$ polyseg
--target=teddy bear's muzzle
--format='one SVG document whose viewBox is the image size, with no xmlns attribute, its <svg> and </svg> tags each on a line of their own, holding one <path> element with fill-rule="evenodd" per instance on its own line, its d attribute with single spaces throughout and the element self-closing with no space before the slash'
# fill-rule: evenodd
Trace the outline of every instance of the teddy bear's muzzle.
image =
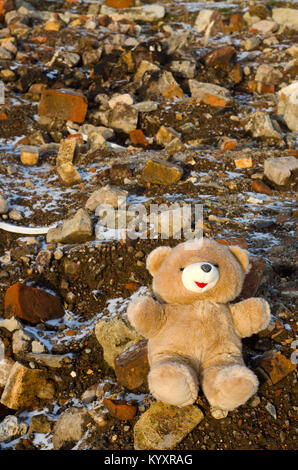
<svg viewBox="0 0 298 470">
<path fill-rule="evenodd" d="M 219 271 L 217 267 L 211 263 L 207 262 L 200 262 L 191 264 L 183 269 L 182 276 L 182 282 L 185 288 L 193 292 L 202 293 L 214 287 L 217 283 L 219 279 Z"/>
</svg>

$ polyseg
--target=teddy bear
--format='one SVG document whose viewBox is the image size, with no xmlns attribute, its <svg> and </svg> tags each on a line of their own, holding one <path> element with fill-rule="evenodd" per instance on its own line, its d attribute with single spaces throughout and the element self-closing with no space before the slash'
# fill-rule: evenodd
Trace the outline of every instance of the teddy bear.
<svg viewBox="0 0 298 470">
<path fill-rule="evenodd" d="M 194 403 L 198 396 L 199 384 L 211 407 L 211 415 L 219 419 L 246 402 L 258 390 L 258 377 L 244 364 L 241 339 L 247 337 L 267 328 L 271 318 L 269 304 L 263 298 L 250 298 L 234 303 L 241 292 L 245 276 L 250 271 L 249 253 L 238 246 L 226 246 L 218 243 L 214 240 L 203 238 L 183 242 L 174 247 L 162 246 L 155 249 L 147 257 L 146 266 L 153 278 L 152 288 L 155 299 L 148 295 L 142 295 L 128 305 L 127 315 L 129 322 L 141 335 L 148 339 L 148 357 L 150 369 L 148 377 L 149 390 L 157 400 L 180 408 Z"/>
</svg>

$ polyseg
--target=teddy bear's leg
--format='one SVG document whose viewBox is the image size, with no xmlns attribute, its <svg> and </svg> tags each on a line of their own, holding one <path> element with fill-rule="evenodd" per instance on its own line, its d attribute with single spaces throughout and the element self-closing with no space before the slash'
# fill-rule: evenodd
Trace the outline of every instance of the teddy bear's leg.
<svg viewBox="0 0 298 470">
<path fill-rule="evenodd" d="M 174 360 L 164 360 L 153 365 L 148 376 L 148 380 L 149 388 L 152 394 L 156 399 L 166 403 L 180 407 L 194 403 L 198 394 L 198 380 L 196 372 L 191 366 Z"/>
<path fill-rule="evenodd" d="M 252 395 L 256 393 L 258 386 L 258 380 L 254 373 L 244 365 L 240 364 L 228 364 L 230 365 L 224 364 L 210 367 L 202 371 L 202 388 L 207 399 L 213 409 L 227 411 L 233 410 L 247 401 Z M 216 412 L 219 417 L 225 417 L 223 416 L 219 416 L 221 414 Z"/>
</svg>

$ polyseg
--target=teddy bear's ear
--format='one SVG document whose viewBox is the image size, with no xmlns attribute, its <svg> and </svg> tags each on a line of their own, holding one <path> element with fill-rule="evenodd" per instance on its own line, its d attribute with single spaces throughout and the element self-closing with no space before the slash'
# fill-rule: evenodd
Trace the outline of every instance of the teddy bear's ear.
<svg viewBox="0 0 298 470">
<path fill-rule="evenodd" d="M 153 277 L 154 276 L 167 256 L 169 255 L 172 250 L 170 247 L 163 246 L 155 249 L 151 252 L 147 258 L 146 265 L 147 269 L 150 273 Z"/>
<path fill-rule="evenodd" d="M 232 253 L 235 256 L 242 267 L 245 273 L 245 274 L 249 272 L 251 265 L 250 267 L 248 252 L 240 247 L 235 245 L 236 246 L 229 246 L 229 249 Z"/>
</svg>

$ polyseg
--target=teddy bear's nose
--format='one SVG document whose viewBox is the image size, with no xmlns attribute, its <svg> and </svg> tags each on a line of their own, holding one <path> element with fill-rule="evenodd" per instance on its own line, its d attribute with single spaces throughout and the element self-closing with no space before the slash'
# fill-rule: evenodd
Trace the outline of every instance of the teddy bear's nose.
<svg viewBox="0 0 298 470">
<path fill-rule="evenodd" d="M 210 264 L 203 264 L 201 267 L 201 268 L 205 273 L 206 271 L 206 273 L 211 271 L 212 267 Z"/>
</svg>

